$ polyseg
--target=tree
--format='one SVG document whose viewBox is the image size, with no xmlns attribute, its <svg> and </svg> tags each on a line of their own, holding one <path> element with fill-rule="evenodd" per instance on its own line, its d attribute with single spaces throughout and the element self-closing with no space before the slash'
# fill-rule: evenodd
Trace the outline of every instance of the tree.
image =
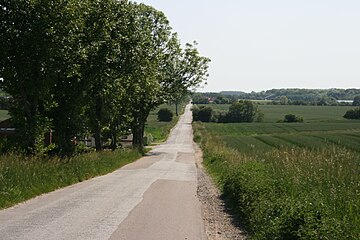
<svg viewBox="0 0 360 240">
<path fill-rule="evenodd" d="M 131 9 L 133 13 L 128 25 L 133 34 L 129 39 L 129 45 L 131 49 L 127 66 L 129 73 L 128 75 L 132 82 L 127 91 L 131 92 L 130 105 L 132 106 L 131 113 L 132 120 L 131 127 L 133 134 L 133 145 L 141 149 L 143 148 L 143 139 L 145 124 L 150 111 L 154 109 L 166 100 L 173 100 L 177 104 L 188 91 L 189 87 L 194 87 L 204 81 L 203 70 L 199 71 L 195 69 L 205 69 L 198 65 L 204 64 L 202 59 L 194 45 L 188 44 L 185 50 L 181 50 L 177 35 L 171 32 L 171 28 L 168 21 L 163 13 L 143 4 L 130 3 Z"/>
<path fill-rule="evenodd" d="M 53 68 L 55 60 L 61 51 L 63 46 L 62 42 L 63 34 L 70 34 L 62 31 L 68 24 L 63 18 L 70 11 L 69 2 L 61 2 L 53 0 L 20 0 L 16 1 L 2 1 L 0 4 L 0 53 L 0 75 L 3 79 L 1 87 L 13 97 L 13 104 L 9 111 L 15 125 L 17 138 L 16 143 L 19 147 L 28 152 L 35 152 L 40 151 L 43 145 L 44 133 L 49 131 L 52 125 L 52 121 L 49 117 L 49 113 L 56 104 L 53 98 L 52 89 L 55 84 L 57 72 Z M 60 26 L 60 30 L 56 28 Z"/>
<path fill-rule="evenodd" d="M 357 109 L 351 109 L 347 111 L 343 117 L 347 119 L 360 119 L 360 108 L 355 108 Z"/>
<path fill-rule="evenodd" d="M 195 106 L 192 108 L 193 116 L 193 121 L 210 122 L 212 118 L 213 113 L 213 109 L 210 107 L 206 106 L 201 106 L 199 107 Z"/>
<path fill-rule="evenodd" d="M 355 96 L 354 101 L 353 99 L 353 104 L 351 105 L 356 106 L 360 106 L 360 94 L 359 96 Z"/>
<path fill-rule="evenodd" d="M 164 122 L 168 122 L 172 121 L 173 117 L 173 114 L 170 110 L 166 108 L 163 108 L 159 110 L 157 114 L 158 118 L 158 121 Z"/>
<path fill-rule="evenodd" d="M 257 114 L 258 110 L 258 109 L 257 105 L 250 101 L 242 100 L 241 101 L 235 102 L 229 107 L 229 112 L 228 112 L 226 117 L 228 122 L 236 123 L 237 122 L 253 122 Z"/>
<path fill-rule="evenodd" d="M 202 83 L 206 82 L 208 75 L 209 77 L 208 70 L 210 60 L 209 58 L 201 56 L 198 51 L 196 47 L 198 45 L 195 41 L 191 44 L 187 43 L 184 50 L 180 51 L 174 51 L 178 54 L 173 54 L 173 56 L 169 70 L 168 75 L 170 81 L 167 81 L 166 84 L 168 89 L 166 91 L 169 98 L 174 100 L 176 105 L 176 115 L 178 115 L 178 105 L 183 96 L 189 94 L 190 89 L 199 87 Z"/>
<path fill-rule="evenodd" d="M 279 100 L 280 100 L 280 104 L 283 105 L 288 105 L 289 101 L 287 97 L 285 96 L 281 96 Z"/>
<path fill-rule="evenodd" d="M 89 126 L 92 133 L 94 133 L 95 142 L 97 151 L 102 151 L 102 132 L 103 128 L 109 128 L 111 123 L 115 134 L 115 120 L 119 120 L 117 108 L 120 106 L 121 99 L 125 94 L 125 89 L 124 85 L 126 80 L 122 77 L 124 64 L 124 55 L 123 51 L 127 51 L 130 49 L 123 48 L 123 38 L 129 37 L 130 33 L 126 31 L 125 23 L 127 20 L 125 3 L 119 2 L 112 0 L 97 0 L 95 1 L 90 1 L 87 13 L 84 17 L 86 33 L 82 42 L 84 46 L 85 60 L 82 64 L 81 72 L 85 81 L 88 105 L 86 112 Z"/>
<path fill-rule="evenodd" d="M 283 122 L 287 123 L 298 122 L 302 122 L 304 121 L 302 117 L 294 115 L 295 114 L 288 114 L 284 116 L 284 118 Z"/>
</svg>

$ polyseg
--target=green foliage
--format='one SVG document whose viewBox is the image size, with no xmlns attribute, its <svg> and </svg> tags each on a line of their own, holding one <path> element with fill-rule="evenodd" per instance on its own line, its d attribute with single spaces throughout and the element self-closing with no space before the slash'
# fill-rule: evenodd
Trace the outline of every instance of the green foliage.
<svg viewBox="0 0 360 240">
<path fill-rule="evenodd" d="M 207 98 L 211 99 L 211 102 L 218 104 L 226 104 L 222 99 L 224 98 L 231 101 L 229 103 L 230 103 L 239 99 L 248 100 L 264 101 L 264 104 L 283 105 L 319 105 L 324 106 L 347 105 L 351 105 L 350 102 L 336 101 L 339 100 L 353 100 L 356 96 L 360 95 L 360 89 L 272 89 L 267 91 L 244 93 L 246 92 L 234 91 L 225 91 L 218 93 L 213 92 L 201 93 L 199 97 Z M 216 100 L 220 98 L 220 101 Z"/>
<path fill-rule="evenodd" d="M 302 117 L 301 116 L 297 116 L 293 114 L 286 114 L 284 117 L 284 118 L 283 122 L 288 123 L 298 122 L 302 122 L 304 121 Z"/>
<path fill-rule="evenodd" d="M 119 150 L 114 152 L 90 153 L 66 159 L 61 159 L 56 157 L 47 159 L 36 157 L 28 157 L 20 155 L 8 154 L 0 157 L 0 209 L 8 207 L 36 196 L 63 187 L 86 180 L 95 176 L 107 174 L 139 158 L 140 156 L 139 152 L 132 150 Z"/>
<path fill-rule="evenodd" d="M 229 208 L 234 209 L 237 217 L 245 226 L 254 239 L 356 239 L 360 237 L 358 212 L 360 211 L 359 192 L 360 170 L 359 166 L 360 138 L 360 123 L 356 121 L 341 120 L 341 113 L 346 107 L 279 106 L 259 106 L 265 112 L 271 114 L 270 119 L 262 123 L 240 123 L 228 124 L 208 123 L 204 124 L 194 123 L 194 139 L 201 144 L 204 154 L 204 161 L 207 168 L 216 181 L 226 197 Z M 274 123 L 274 119 L 279 118 L 285 111 L 289 111 L 303 114 L 311 120 L 303 124 L 291 123 Z M 219 111 L 224 111 L 228 105 L 210 105 Z"/>
<path fill-rule="evenodd" d="M 94 135 L 97 150 L 101 152 L 103 143 L 111 139 L 111 147 L 116 150 L 118 135 L 131 127 L 135 145 L 142 149 L 145 124 L 149 113 L 158 106 L 168 100 L 174 101 L 178 105 L 191 88 L 199 86 L 207 77 L 209 59 L 201 56 L 195 44 L 188 44 L 182 48 L 165 15 L 152 7 L 134 2 L 110 0 L 99 1 L 85 0 L 50 1 L 40 0 L 20 1 L 8 1 L 0 3 L 0 67 L 1 89 L 11 96 L 13 101 L 9 111 L 15 125 L 17 149 L 31 153 L 40 153 L 44 147 L 43 134 L 52 130 L 56 133 L 58 152 L 62 155 L 72 155 L 76 149 L 70 140 L 76 137 L 80 139 Z"/>
<path fill-rule="evenodd" d="M 360 95 L 356 96 L 355 95 L 353 102 L 353 104 L 351 105 L 356 106 L 360 106 Z"/>
<path fill-rule="evenodd" d="M 158 115 L 158 119 L 159 121 L 168 122 L 172 121 L 173 117 L 173 114 L 171 110 L 170 112 L 170 110 L 166 108 L 163 108 L 159 110 L 157 114 Z"/>
<path fill-rule="evenodd" d="M 197 93 L 195 94 L 193 94 L 192 97 L 192 103 L 195 104 L 207 104 L 209 103 L 209 99 L 201 94 Z"/>
<path fill-rule="evenodd" d="M 281 105 L 287 105 L 289 103 L 289 99 L 285 96 L 281 96 L 279 99 Z"/>
<path fill-rule="evenodd" d="M 212 119 L 213 114 L 213 110 L 211 107 L 199 106 L 201 107 L 194 106 L 192 109 L 193 117 L 193 121 L 210 122 Z"/>
<path fill-rule="evenodd" d="M 250 101 L 237 101 L 239 102 L 234 102 L 229 108 L 229 112 L 227 113 L 226 120 L 224 121 L 232 123 L 239 122 L 253 122 L 258 111 L 258 109 L 257 105 Z"/>
<path fill-rule="evenodd" d="M 344 116 L 344 118 L 349 119 L 360 119 L 360 108 L 355 108 L 357 109 L 351 109 L 346 112 Z"/>
</svg>

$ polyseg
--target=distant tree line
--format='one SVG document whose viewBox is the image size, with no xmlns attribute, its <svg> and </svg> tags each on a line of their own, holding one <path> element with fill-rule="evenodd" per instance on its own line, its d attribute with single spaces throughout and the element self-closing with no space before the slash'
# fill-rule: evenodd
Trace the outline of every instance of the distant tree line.
<svg viewBox="0 0 360 240">
<path fill-rule="evenodd" d="M 176 35 L 172 30 L 165 15 L 152 7 L 124 0 L 12 0 L 0 2 L 0 71 L 1 89 L 11 96 L 11 105 L 7 106 L 16 130 L 16 136 L 9 142 L 11 146 L 29 153 L 41 152 L 44 148 L 44 134 L 52 130 L 57 136 L 56 150 L 63 154 L 71 154 L 76 149 L 71 139 L 94 135 L 97 151 L 103 150 L 103 137 L 110 138 L 112 147 L 116 149 L 118 136 L 125 129 L 130 129 L 134 136 L 133 145 L 142 149 L 145 124 L 151 110 L 168 100 L 178 102 L 193 88 L 206 81 L 209 59 L 200 55 L 195 42 L 182 48 Z"/>
<path fill-rule="evenodd" d="M 194 104 L 207 104 L 211 103 L 216 104 L 230 104 L 235 101 L 241 100 L 248 100 L 259 101 L 259 104 L 280 105 L 311 105 L 328 106 L 349 105 L 360 106 L 360 89 L 336 89 L 322 90 L 300 89 L 274 89 L 266 91 L 246 93 L 240 92 L 201 93 L 194 93 L 192 97 Z M 337 100 L 348 100 L 343 102 Z"/>
</svg>

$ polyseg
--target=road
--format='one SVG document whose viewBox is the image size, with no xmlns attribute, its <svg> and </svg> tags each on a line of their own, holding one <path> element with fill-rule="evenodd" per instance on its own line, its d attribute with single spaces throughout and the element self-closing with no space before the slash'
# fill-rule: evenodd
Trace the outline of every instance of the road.
<svg viewBox="0 0 360 240">
<path fill-rule="evenodd" d="M 204 224 L 201 211 L 201 205 L 196 195 L 197 183 L 196 171 L 192 133 L 190 105 L 187 105 L 185 112 L 172 132 L 167 142 L 154 148 L 149 155 L 110 174 L 92 179 L 33 199 L 11 208 L 0 211 L 0 239 L 8 240 L 15 239 L 47 240 L 54 239 L 74 240 L 79 239 L 93 240 L 110 239 L 114 240 L 121 239 L 131 240 L 154 239 L 187 239 L 191 240 L 206 239 Z"/>
</svg>

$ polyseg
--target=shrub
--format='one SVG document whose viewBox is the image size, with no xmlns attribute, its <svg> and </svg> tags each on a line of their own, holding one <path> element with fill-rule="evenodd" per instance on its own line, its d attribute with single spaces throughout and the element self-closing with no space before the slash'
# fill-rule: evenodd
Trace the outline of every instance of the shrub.
<svg viewBox="0 0 360 240">
<path fill-rule="evenodd" d="M 257 105 L 250 101 L 240 101 L 234 103 L 229 107 L 228 118 L 228 122 L 234 122 L 232 123 L 243 122 L 253 122 L 255 118 L 256 114 L 258 110 Z"/>
<path fill-rule="evenodd" d="M 347 111 L 343 117 L 347 119 L 360 119 L 360 108 L 355 108 L 357 109 L 352 109 Z"/>
<path fill-rule="evenodd" d="M 193 114 L 193 119 L 194 121 L 209 122 L 212 120 L 213 109 L 210 107 L 206 107 L 202 106 L 198 107 L 196 106 L 192 108 Z"/>
<path fill-rule="evenodd" d="M 296 122 L 302 122 L 304 121 L 302 117 L 301 116 L 297 116 L 293 114 L 288 114 L 284 116 L 284 118 L 283 122 L 287 123 Z"/>
<path fill-rule="evenodd" d="M 159 121 L 164 122 L 168 122 L 172 121 L 173 117 L 173 115 L 172 111 L 166 108 L 163 108 L 159 110 L 157 114 L 158 118 Z"/>
<path fill-rule="evenodd" d="M 355 96 L 354 101 L 353 99 L 353 104 L 351 105 L 356 106 L 360 106 L 360 94 L 359 96 Z"/>
</svg>

